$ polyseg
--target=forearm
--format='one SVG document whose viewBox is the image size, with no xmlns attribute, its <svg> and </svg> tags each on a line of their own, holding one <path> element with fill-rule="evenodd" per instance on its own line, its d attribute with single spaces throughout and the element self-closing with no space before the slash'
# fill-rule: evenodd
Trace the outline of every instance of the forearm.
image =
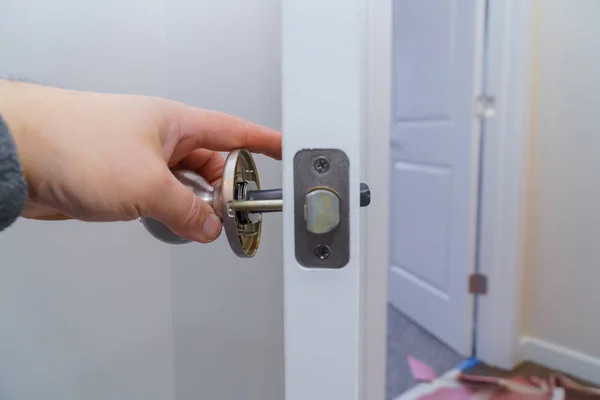
<svg viewBox="0 0 600 400">
<path fill-rule="evenodd" d="M 24 206 L 27 194 L 27 187 L 18 155 L 16 146 L 8 126 L 2 117 L 2 111 L 0 108 L 0 232 L 12 224 L 19 216 Z"/>
</svg>

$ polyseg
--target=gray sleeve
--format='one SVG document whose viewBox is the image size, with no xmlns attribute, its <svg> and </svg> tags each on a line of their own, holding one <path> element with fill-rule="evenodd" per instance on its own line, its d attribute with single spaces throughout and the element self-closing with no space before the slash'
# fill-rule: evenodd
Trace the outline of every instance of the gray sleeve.
<svg viewBox="0 0 600 400">
<path fill-rule="evenodd" d="M 4 230 L 18 218 L 24 206 L 27 194 L 27 187 L 13 139 L 6 124 L 0 114 L 0 231 Z"/>
</svg>

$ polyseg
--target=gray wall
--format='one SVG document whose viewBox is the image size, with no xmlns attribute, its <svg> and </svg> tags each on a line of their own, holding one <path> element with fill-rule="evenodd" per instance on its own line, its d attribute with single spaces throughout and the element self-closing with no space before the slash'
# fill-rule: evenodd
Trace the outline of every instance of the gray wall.
<svg viewBox="0 0 600 400">
<path fill-rule="evenodd" d="M 178 400 L 217 399 L 280 400 L 284 398 L 282 233 L 280 216 L 266 215 L 259 254 L 252 260 L 243 260 L 233 256 L 224 237 L 214 246 L 188 246 L 175 249 L 172 254 L 173 267 L 173 314 L 175 330 L 175 381 Z M 276 128 L 281 126 L 280 75 L 280 0 L 169 0 L 169 21 L 167 66 L 170 84 L 169 95 L 190 103 L 227 111 Z M 281 187 L 281 163 L 261 157 L 257 160 L 263 187 Z"/>
<path fill-rule="evenodd" d="M 283 345 L 281 223 L 278 216 L 268 216 L 259 255 L 253 260 L 240 260 L 231 254 L 224 238 L 211 245 L 166 246 L 150 238 L 137 222 L 108 224 L 60 223 L 21 221 L 0 236 L 0 399 L 29 399 L 219 399 L 280 400 L 283 396 Z M 54 0 L 3 0 L 0 6 L 0 76 L 10 75 L 72 88 L 166 96 L 195 105 L 233 113 L 275 128 L 280 128 L 279 0 L 184 1 L 180 0 Z M 264 186 L 280 186 L 279 163 L 260 157 L 258 161 Z"/>
</svg>

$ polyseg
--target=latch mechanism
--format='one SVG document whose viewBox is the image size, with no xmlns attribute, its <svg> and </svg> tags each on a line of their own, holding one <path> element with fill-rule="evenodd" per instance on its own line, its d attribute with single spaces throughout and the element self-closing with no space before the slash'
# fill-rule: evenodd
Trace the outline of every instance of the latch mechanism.
<svg viewBox="0 0 600 400">
<path fill-rule="evenodd" d="M 350 183 L 349 160 L 347 156 L 343 151 L 335 149 L 306 149 L 298 152 L 294 159 L 295 249 L 295 256 L 299 264 L 307 268 L 323 268 L 336 269 L 343 268 L 348 262 L 350 258 L 350 221 L 349 216 L 350 204 Z M 370 192 L 367 187 L 361 186 L 361 206 L 370 203 Z"/>
<path fill-rule="evenodd" d="M 232 250 L 237 256 L 245 258 L 254 256 L 259 248 L 262 226 L 262 213 L 281 212 L 283 207 L 282 189 L 261 190 L 257 168 L 251 153 L 243 148 L 230 152 L 226 159 L 222 179 L 213 187 L 205 179 L 195 172 L 186 170 L 177 170 L 173 172 L 177 179 L 213 208 L 217 216 L 221 218 L 228 241 Z M 312 185 L 302 194 L 301 206 L 295 208 L 296 215 L 302 222 L 302 231 L 323 239 L 311 249 L 312 263 L 327 265 L 333 260 L 336 265 L 340 264 L 340 256 L 344 254 L 342 237 L 348 228 L 348 198 L 345 192 L 341 194 L 339 185 L 325 185 L 318 186 Z M 337 181 L 347 188 L 347 167 L 340 168 L 338 151 L 334 151 L 335 158 L 317 157 L 310 160 L 309 170 L 327 178 L 323 183 L 335 180 L 335 174 L 341 173 Z M 140 218 L 143 225 L 155 238 L 170 244 L 184 244 L 192 241 L 180 237 L 163 224 L 151 218 Z M 360 192 L 360 207 L 367 207 L 370 203 L 370 191 L 367 184 L 361 183 Z M 331 243 L 333 237 L 339 238 L 335 244 Z"/>
</svg>

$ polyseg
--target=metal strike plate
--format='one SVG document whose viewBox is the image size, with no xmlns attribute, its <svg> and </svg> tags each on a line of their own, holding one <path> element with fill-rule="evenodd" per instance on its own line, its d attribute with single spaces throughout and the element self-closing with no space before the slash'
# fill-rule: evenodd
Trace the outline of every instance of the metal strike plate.
<svg viewBox="0 0 600 400">
<path fill-rule="evenodd" d="M 349 159 L 343 151 L 336 149 L 306 149 L 298 152 L 294 158 L 294 191 L 295 255 L 299 264 L 308 268 L 318 268 L 339 269 L 344 267 L 350 260 L 350 251 L 349 186 Z M 332 222 L 332 215 L 327 215 L 331 209 L 319 216 L 317 212 L 307 216 L 307 209 L 311 200 L 310 194 L 322 189 L 335 193 L 339 200 L 333 207 L 339 211 L 339 221 Z M 325 219 L 319 222 L 313 219 L 314 217 Z M 320 229 L 324 225 L 328 229 Z"/>
</svg>

